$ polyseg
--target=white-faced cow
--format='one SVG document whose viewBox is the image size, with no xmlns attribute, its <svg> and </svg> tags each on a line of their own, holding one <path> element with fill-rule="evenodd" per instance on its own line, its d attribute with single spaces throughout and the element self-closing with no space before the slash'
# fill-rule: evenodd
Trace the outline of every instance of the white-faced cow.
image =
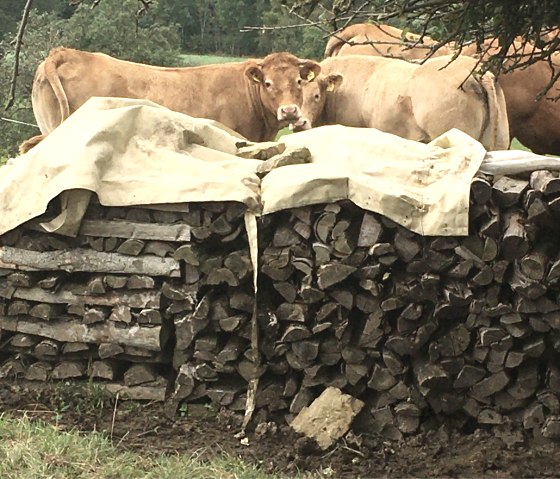
<svg viewBox="0 0 560 479">
<path fill-rule="evenodd" d="M 356 127 L 371 127 L 409 139 L 424 142 L 428 142 L 453 128 L 459 129 L 481 142 L 487 150 L 508 149 L 509 135 L 505 102 L 502 91 L 491 72 L 480 76 L 471 73 L 475 67 L 477 61 L 469 57 L 460 57 L 451 62 L 451 56 L 446 56 L 430 59 L 421 65 L 396 59 L 359 55 L 326 58 L 321 63 L 322 73 L 317 81 L 304 87 L 305 95 L 302 118 L 295 125 L 296 130 L 324 124 L 339 124 Z"/>
<path fill-rule="evenodd" d="M 151 66 L 117 59 L 101 53 L 86 52 L 73 49 L 59 48 L 52 51 L 39 66 L 35 75 L 32 93 L 33 110 L 42 134 L 28 140 L 21 145 L 20 151 L 24 152 L 35 145 L 92 96 L 117 97 L 147 99 L 173 110 L 192 116 L 217 120 L 252 141 L 272 140 L 279 129 L 300 118 L 303 98 L 302 85 L 313 80 L 320 72 L 320 64 L 312 60 L 300 59 L 289 53 L 273 53 L 260 60 L 194 67 L 170 68 Z"/>
</svg>

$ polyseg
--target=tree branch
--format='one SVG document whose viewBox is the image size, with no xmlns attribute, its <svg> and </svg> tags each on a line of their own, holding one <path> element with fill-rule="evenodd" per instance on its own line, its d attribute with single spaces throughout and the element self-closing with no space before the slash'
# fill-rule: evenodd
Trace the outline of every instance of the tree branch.
<svg viewBox="0 0 560 479">
<path fill-rule="evenodd" d="M 15 47 L 15 51 L 14 66 L 13 73 L 8 101 L 4 109 L 7 110 L 14 104 L 15 98 L 17 79 L 19 72 L 19 57 L 25 29 L 28 19 L 33 0 L 27 0 L 26 4 L 23 11 L 22 17 L 18 31 L 16 39 Z"/>
</svg>

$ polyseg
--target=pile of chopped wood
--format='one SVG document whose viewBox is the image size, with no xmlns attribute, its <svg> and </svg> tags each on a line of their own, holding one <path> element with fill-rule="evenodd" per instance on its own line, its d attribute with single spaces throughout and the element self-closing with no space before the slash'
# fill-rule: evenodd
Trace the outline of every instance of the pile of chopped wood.
<svg viewBox="0 0 560 479">
<path fill-rule="evenodd" d="M 103 381 L 109 391 L 122 393 L 133 399 L 163 400 L 174 377 L 173 364 L 180 364 L 199 354 L 186 340 L 191 312 L 204 309 L 197 302 L 197 296 L 207 290 L 217 294 L 219 286 L 227 296 L 227 285 L 237 285 L 248 276 L 251 285 L 251 270 L 244 231 L 244 206 L 235 204 L 207 203 L 192 205 L 182 204 L 132 208 L 103 207 L 98 204 L 90 204 L 77 237 L 73 238 L 42 232 L 37 219 L 1 236 L 0 258 L 0 352 L 6 359 L 0 368 L 0 377 L 20 376 L 32 380 L 92 378 Z M 225 333 L 244 326 L 245 318 L 241 311 L 238 317 L 215 322 Z M 202 350 L 204 341 L 199 339 L 196 346 Z M 197 243 L 205 244 L 199 255 Z"/>
<path fill-rule="evenodd" d="M 221 406 L 241 411 L 246 407 L 248 383 L 257 376 L 256 423 L 279 411 L 293 417 L 330 385 L 366 402 L 355 426 L 393 438 L 416 432 L 423 421 L 451 416 L 458 424 L 500 425 L 513 421 L 548 437 L 560 438 L 560 241 L 560 178 L 548 171 L 536 171 L 527 179 L 476 177 L 471 186 L 470 235 L 466 237 L 428 237 L 417 235 L 389 220 L 344 201 L 283 211 L 258 219 L 259 240 L 258 290 L 256 303 L 243 206 L 230 202 L 114 209 L 91 204 L 77 239 L 38 232 L 33 221 L 0 238 L 0 295 L 3 299 L 1 353 L 5 357 L 0 376 L 21 375 L 29 379 L 92 377 L 106 382 L 115 391 L 129 392 L 132 397 L 163 397 L 167 386 L 172 411 L 181 402 L 208 397 Z M 252 326 L 255 305 L 258 330 L 258 351 Z"/>
<path fill-rule="evenodd" d="M 461 423 L 504 424 L 507 416 L 552 437 L 558 435 L 560 376 L 558 353 L 560 349 L 560 258 L 559 225 L 560 179 L 550 172 L 538 171 L 528 179 L 476 177 L 471 186 L 470 233 L 467 237 L 421 237 L 384 218 L 344 203 L 320 205 L 281 212 L 266 218 L 261 237 L 260 291 L 267 295 L 258 305 L 268 313 L 261 316 L 262 398 L 256 402 L 271 409 L 289 407 L 290 413 L 295 414 L 331 385 L 367 402 L 356 424 L 391 437 L 416 432 L 423 419 L 451 415 Z"/>
</svg>

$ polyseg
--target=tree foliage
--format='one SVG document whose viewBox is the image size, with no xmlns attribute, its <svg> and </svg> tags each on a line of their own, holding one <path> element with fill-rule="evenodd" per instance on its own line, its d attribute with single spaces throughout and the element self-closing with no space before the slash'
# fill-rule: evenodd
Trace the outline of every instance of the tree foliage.
<svg viewBox="0 0 560 479">
<path fill-rule="evenodd" d="M 5 116 L 34 123 L 30 102 L 32 80 L 36 67 L 52 47 L 65 46 L 94 51 L 101 51 L 123 59 L 161 65 L 179 65 L 178 53 L 218 53 L 235 56 L 259 57 L 273 51 L 289 51 L 301 57 L 320 59 L 329 35 L 352 23 L 368 21 L 391 24 L 412 32 L 429 35 L 443 44 L 454 42 L 459 48 L 470 42 L 481 42 L 488 37 L 498 37 L 500 46 L 493 60 L 485 64 L 488 69 L 511 68 L 542 59 L 559 58 L 560 38 L 556 27 L 560 22 L 560 0 L 475 0 L 457 1 L 435 0 L 43 0 L 35 1 L 23 40 L 15 106 Z M 25 2 L 21 0 L 0 0 L 0 102 L 3 108 L 9 90 L 14 63 L 13 43 Z M 0 122 L 0 156 L 14 152 L 18 142 L 37 132 L 34 128 Z M 509 47 L 521 36 L 532 52 L 531 56 L 519 57 L 519 52 Z"/>
<path fill-rule="evenodd" d="M 417 33 L 428 34 L 439 41 L 441 45 L 452 43 L 459 49 L 474 41 L 484 50 L 483 40 L 496 37 L 499 48 L 492 52 L 492 61 L 488 64 L 489 68 L 500 69 L 521 67 L 542 59 L 550 60 L 558 50 L 560 43 L 560 2 L 556 0 L 471 0 L 459 2 L 444 0 L 338 0 L 331 1 L 320 0 L 282 0 L 283 4 L 289 8 L 291 13 L 326 32 L 336 31 L 352 23 L 371 21 L 381 23 L 393 23 Z M 531 56 L 520 56 L 522 47 L 530 46 Z M 317 23 L 313 18 L 319 13 L 323 20 Z M 519 42 L 515 48 L 514 41 Z"/>
<path fill-rule="evenodd" d="M 90 5 L 82 4 L 72 9 L 71 15 L 60 5 L 69 5 L 58 0 L 53 5 L 53 10 L 41 12 L 44 8 L 32 10 L 26 30 L 20 56 L 17 93 L 13 107 L 0 116 L 29 123 L 35 123 L 30 101 L 33 78 L 36 68 L 52 48 L 63 46 L 94 51 L 100 51 L 128 60 L 161 65 L 176 64 L 179 51 L 180 39 L 177 26 L 161 24 L 150 11 L 140 18 L 136 28 L 137 0 L 106 1 L 99 4 L 93 14 Z M 16 153 L 18 144 L 23 140 L 38 133 L 36 128 L 2 120 L 0 124 L 0 157 L 11 156 Z M 11 40 L 14 34 L 11 26 L 0 41 L 0 96 L 1 108 L 4 107 L 10 88 L 14 62 L 14 51 Z"/>
</svg>

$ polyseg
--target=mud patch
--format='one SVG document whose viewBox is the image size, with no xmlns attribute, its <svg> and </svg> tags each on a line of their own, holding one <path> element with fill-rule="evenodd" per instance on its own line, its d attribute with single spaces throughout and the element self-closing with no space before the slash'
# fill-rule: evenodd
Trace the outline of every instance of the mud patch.
<svg viewBox="0 0 560 479">
<path fill-rule="evenodd" d="M 55 424 L 62 429 L 77 429 L 84 432 L 104 431 L 118 447 L 142 453 L 175 453 L 196 454 L 204 459 L 225 452 L 261 466 L 263 470 L 289 474 L 298 471 L 323 471 L 323 475 L 340 478 L 373 477 L 496 477 L 504 478 L 537 477 L 557 477 L 560 469 L 560 445 L 540 438 L 529 437 L 524 431 L 503 429 L 498 431 L 476 429 L 472 434 L 457 430 L 445 425 L 433 423 L 432 428 L 400 442 L 391 442 L 375 436 L 349 434 L 329 450 L 323 452 L 312 442 L 295 434 L 281 419 L 275 424 L 261 425 L 242 442 L 236 436 L 242 416 L 225 410 L 219 411 L 209 404 L 193 404 L 183 407 L 174 421 L 167 418 L 162 404 L 116 400 L 104 394 L 96 387 L 71 385 L 63 383 L 45 384 L 0 381 L 0 412 L 15 417 L 27 416 Z"/>
</svg>

